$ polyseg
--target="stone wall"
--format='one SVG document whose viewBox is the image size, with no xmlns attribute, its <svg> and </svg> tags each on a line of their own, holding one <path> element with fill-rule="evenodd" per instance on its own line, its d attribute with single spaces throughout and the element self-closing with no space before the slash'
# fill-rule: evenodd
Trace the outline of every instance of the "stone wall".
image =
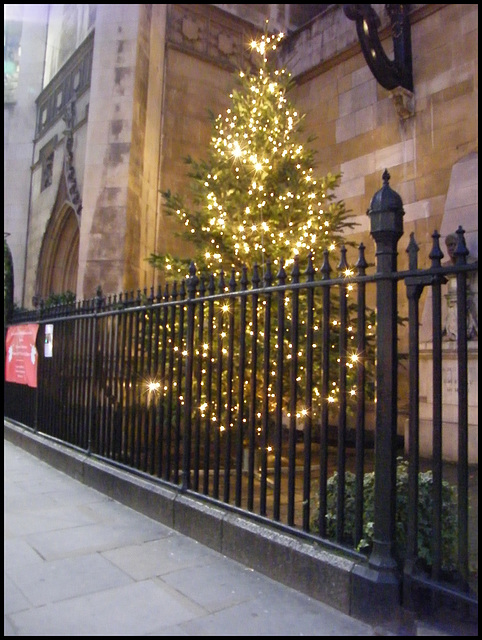
<svg viewBox="0 0 482 640">
<path fill-rule="evenodd" d="M 48 12 L 47 5 L 5 5 L 4 21 L 11 19 L 22 21 L 21 50 L 17 85 L 14 102 L 4 103 L 4 232 L 9 233 L 7 241 L 12 254 L 14 266 L 14 300 L 20 307 L 24 302 L 24 280 L 26 273 L 25 257 L 28 232 L 30 188 L 32 153 L 32 140 L 34 136 L 36 112 L 32 97 L 37 95 L 42 89 L 43 56 L 44 50 L 43 37 L 45 32 Z M 31 297 L 26 300 L 30 307 Z"/>
<path fill-rule="evenodd" d="M 61 209 L 64 203 L 58 201 L 66 156 L 66 138 L 65 133 L 67 125 L 63 117 L 65 110 L 60 108 L 58 114 L 51 118 L 47 127 L 38 131 L 34 139 L 33 158 L 31 165 L 31 195 L 26 264 L 25 293 L 25 306 L 30 307 L 34 296 L 42 292 L 38 291 L 40 275 L 39 270 L 40 266 L 39 261 L 48 224 L 57 208 Z M 76 99 L 74 107 L 72 154 L 77 186 L 81 195 L 83 191 L 84 179 L 84 165 L 87 141 L 87 127 L 90 95 L 88 88 Z M 45 182 L 45 172 L 44 151 L 48 149 L 47 153 L 53 153 L 53 162 L 48 187 Z M 52 292 L 44 292 L 44 297 Z"/>
<path fill-rule="evenodd" d="M 75 167 L 82 192 L 82 217 L 80 233 L 78 297 L 91 297 L 100 283 L 107 294 L 156 284 L 156 275 L 145 261 L 151 252 L 191 250 L 175 237 L 176 221 L 166 219 L 162 211 L 161 190 L 184 191 L 187 183 L 185 156 L 201 159 L 207 151 L 211 132 L 209 109 L 216 115 L 228 106 L 236 68 L 247 61 L 247 44 L 261 23 L 253 19 L 252 12 L 289 23 L 290 11 L 282 16 L 277 5 L 97 5 L 91 88 L 77 107 L 78 120 L 74 138 Z M 336 195 L 345 200 L 358 225 L 350 237 L 366 244 L 369 263 L 375 261 L 366 212 L 373 194 L 380 188 L 383 169 L 389 168 L 392 188 L 401 195 L 405 208 L 405 232 L 399 244 L 399 269 L 407 266 L 406 248 L 412 230 L 420 247 L 419 264 L 427 264 L 433 230 L 441 227 L 453 165 L 478 151 L 477 122 L 478 96 L 478 5 L 411 5 L 411 29 L 414 87 L 414 116 L 400 119 L 393 95 L 378 84 L 366 64 L 358 44 L 354 22 L 344 17 L 342 5 L 331 5 L 288 34 L 279 59 L 293 73 L 296 84 L 289 98 L 306 117 L 306 132 L 313 135 L 319 174 L 341 171 L 343 179 Z M 55 199 L 56 185 L 47 193 L 39 190 L 38 150 L 55 134 L 59 145 L 63 144 L 61 121 L 35 142 L 25 301 L 29 303 L 35 287 L 35 275 L 42 238 Z M 384 5 L 372 5 L 380 16 L 382 43 L 389 56 L 393 48 Z M 61 153 L 57 153 L 52 177 L 59 180 Z"/>
<path fill-rule="evenodd" d="M 83 214 L 81 232 L 78 287 L 79 297 L 91 297 L 99 284 L 107 295 L 151 285 L 154 277 L 146 262 L 146 257 L 154 250 L 157 224 L 161 116 L 164 64 L 165 5 L 130 5 L 120 6 L 102 5 L 98 9 L 90 102 L 85 188 L 83 194 Z"/>
<path fill-rule="evenodd" d="M 320 173 L 341 171 L 342 179 L 336 197 L 344 199 L 358 225 L 348 237 L 366 245 L 366 257 L 369 263 L 375 263 L 374 245 L 369 235 L 369 220 L 366 213 L 373 195 L 381 186 L 381 177 L 385 168 L 389 169 L 391 187 L 401 195 L 404 205 L 404 234 L 398 243 L 398 269 L 408 269 L 407 248 L 412 231 L 419 247 L 419 267 L 429 266 L 433 230 L 441 230 L 452 170 L 458 162 L 478 152 L 477 110 L 478 106 L 478 36 L 478 5 L 412 5 L 411 30 L 414 88 L 414 115 L 406 119 L 399 118 L 392 94 L 378 84 L 368 68 L 355 38 L 355 24 L 342 16 L 342 8 L 338 6 L 313 22 L 308 30 L 297 35 L 295 44 L 289 43 L 284 55 L 288 69 L 291 63 L 301 71 L 296 75 L 297 85 L 290 95 L 291 100 L 306 114 L 306 130 L 318 137 L 314 143 Z M 478 223 L 467 225 L 467 211 L 459 221 L 452 217 L 452 230 L 462 223 L 473 239 L 477 234 Z M 387 29 L 381 29 L 382 43 L 388 55 L 392 55 L 391 36 Z M 407 316 L 406 296 L 400 295 L 400 316 Z M 373 5 L 381 16 L 382 28 L 386 21 L 382 5 Z M 313 67 L 298 66 L 311 55 Z M 399 338 L 402 350 L 407 347 L 406 333 Z M 342 35 L 333 41 L 333 32 Z"/>
<path fill-rule="evenodd" d="M 206 156 L 212 132 L 209 116 L 210 111 L 216 115 L 225 111 L 230 103 L 229 95 L 234 85 L 234 68 L 243 62 L 244 43 L 254 32 L 245 27 L 241 32 L 236 31 L 237 20 L 218 11 L 210 11 L 207 18 L 207 10 L 197 8 L 209 5 L 185 6 L 171 6 L 168 18 L 168 27 L 166 57 L 166 73 L 164 95 L 162 145 L 162 166 L 160 180 L 160 191 L 185 192 L 188 197 L 188 186 L 187 168 L 184 159 L 189 155 L 198 160 Z M 157 251 L 176 253 L 180 251 L 189 253 L 190 247 L 176 238 L 177 221 L 165 216 L 160 202 L 160 223 Z"/>
<path fill-rule="evenodd" d="M 109 292 L 122 290 L 124 286 L 123 276 L 125 259 L 126 215 L 130 152 L 132 133 L 134 72 L 136 61 L 137 36 L 139 27 L 139 5 L 99 5 L 96 18 L 94 53 L 93 57 L 85 167 L 85 188 L 83 192 L 83 209 L 80 236 L 78 290 L 84 297 L 92 297 L 99 283 Z"/>
<path fill-rule="evenodd" d="M 353 238 L 364 240 L 370 230 L 366 212 L 373 194 L 380 188 L 383 169 L 388 168 L 391 175 L 391 185 L 402 197 L 405 209 L 405 232 L 400 242 L 400 268 L 407 268 L 405 250 L 413 230 L 420 248 L 420 264 L 427 264 L 434 229 L 440 228 L 453 165 L 465 156 L 478 150 L 477 125 L 478 5 L 412 5 L 412 44 L 415 111 L 413 116 L 405 120 L 399 118 L 392 95 L 377 83 L 366 64 L 356 38 L 355 24 L 344 16 L 341 5 L 333 5 L 330 10 L 312 21 L 308 27 L 287 40 L 281 60 L 293 74 L 297 84 L 289 98 L 306 116 L 306 131 L 317 136 L 314 145 L 320 176 L 329 171 L 343 173 L 337 196 L 345 200 L 359 225 Z M 204 64 L 188 50 L 193 37 L 186 33 L 175 51 L 168 47 L 166 82 L 166 104 L 164 118 L 162 187 L 177 190 L 182 183 L 182 158 L 189 154 L 198 159 L 206 149 L 210 128 L 206 113 L 209 107 L 219 114 L 227 107 L 231 77 L 213 66 Z M 382 30 L 383 44 L 389 56 L 392 48 L 391 37 L 387 29 Z M 381 5 L 374 5 L 382 18 L 382 26 L 388 24 Z M 195 36 L 200 40 L 207 35 L 201 31 Z M 166 238 L 163 246 L 168 246 L 172 239 Z M 368 259 L 373 261 L 373 252 L 368 251 Z"/>
<path fill-rule="evenodd" d="M 344 16 L 341 5 L 332 5 L 323 15 L 316 17 L 305 27 L 287 38 L 280 59 L 293 74 L 296 84 L 289 96 L 300 112 L 306 114 L 305 131 L 316 136 L 314 143 L 319 175 L 340 171 L 343 178 L 335 196 L 344 199 L 358 226 L 346 237 L 366 245 L 366 258 L 372 266 L 375 261 L 375 248 L 369 232 L 369 219 L 366 213 L 374 194 L 382 185 L 382 173 L 386 167 L 391 175 L 390 186 L 402 196 L 404 207 L 404 233 L 398 244 L 398 269 L 408 269 L 407 249 L 412 231 L 419 247 L 419 267 L 429 266 L 434 231 L 441 229 L 453 166 L 478 152 L 477 116 L 478 102 L 478 6 L 474 5 L 411 5 L 411 28 L 414 88 L 414 111 L 412 117 L 402 118 L 397 110 L 396 96 L 379 85 L 366 64 L 357 40 L 355 24 Z M 216 42 L 211 33 L 221 31 L 223 23 L 229 37 L 229 16 L 207 8 L 211 32 L 205 28 L 207 5 L 172 5 L 183 13 L 177 40 L 167 44 L 165 101 L 163 120 L 161 189 L 187 192 L 183 158 L 190 154 L 199 161 L 206 153 L 211 129 L 207 114 L 208 107 L 217 115 L 229 105 L 229 91 L 235 81 L 228 65 L 223 65 L 223 52 L 209 58 L 207 43 Z M 189 252 L 189 247 L 181 245 L 175 237 L 176 221 L 164 218 L 161 211 L 162 230 L 159 234 L 158 251 Z M 384 5 L 373 5 L 381 19 L 380 37 L 387 56 L 392 57 L 392 40 Z M 408 305 L 404 290 L 400 290 L 400 316 L 408 316 Z M 400 375 L 400 397 L 406 398 L 407 375 Z M 398 335 L 402 353 L 408 346 L 407 330 Z M 403 433 L 405 419 L 401 411 L 399 433 Z M 471 238 L 477 236 L 477 225 L 470 227 Z M 357 256 L 349 254 L 352 264 Z"/>
<path fill-rule="evenodd" d="M 408 243 L 410 232 L 414 231 L 420 247 L 420 258 L 427 264 L 432 231 L 436 228 L 440 229 L 452 166 L 466 155 L 478 150 L 477 125 L 478 5 L 419 5 L 420 9 L 412 11 L 412 46 L 415 112 L 413 117 L 403 120 L 398 117 L 390 92 L 382 88 L 371 75 L 357 44 L 350 50 L 349 31 L 355 29 L 354 23 L 347 20 L 343 32 L 346 49 L 337 52 L 339 64 L 325 57 L 325 50 L 320 47 L 317 71 L 298 76 L 298 85 L 290 97 L 307 116 L 306 129 L 318 136 L 315 144 L 321 172 L 340 171 L 343 176 L 338 196 L 344 199 L 359 223 L 359 233 L 368 231 L 368 220 L 365 214 L 373 194 L 380 188 L 382 171 L 387 167 L 391 175 L 391 186 L 403 197 L 405 234 L 400 241 L 400 267 L 406 266 L 404 251 Z M 381 42 L 389 55 L 391 50 L 391 36 Z M 313 42 L 308 39 L 299 46 L 313 49 Z M 295 59 L 306 59 L 300 49 Z M 330 29 L 326 26 L 328 43 Z"/>
</svg>

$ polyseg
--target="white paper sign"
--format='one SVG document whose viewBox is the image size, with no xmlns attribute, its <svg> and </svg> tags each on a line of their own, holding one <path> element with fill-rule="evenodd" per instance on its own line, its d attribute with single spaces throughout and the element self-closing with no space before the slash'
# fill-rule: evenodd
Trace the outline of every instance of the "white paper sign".
<svg viewBox="0 0 482 640">
<path fill-rule="evenodd" d="M 53 356 L 53 332 L 54 324 L 46 324 L 45 327 L 45 333 L 44 352 L 44 356 L 50 358 Z"/>
</svg>

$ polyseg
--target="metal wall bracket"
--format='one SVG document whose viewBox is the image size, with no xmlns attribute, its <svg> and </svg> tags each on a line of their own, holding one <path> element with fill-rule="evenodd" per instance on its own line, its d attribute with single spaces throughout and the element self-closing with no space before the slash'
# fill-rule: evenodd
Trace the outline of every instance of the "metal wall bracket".
<svg viewBox="0 0 482 640">
<path fill-rule="evenodd" d="M 370 4 L 344 4 L 343 8 L 345 15 L 351 20 L 355 21 L 359 41 L 366 61 L 377 81 L 385 88 L 390 91 L 402 88 L 413 96 L 412 57 L 411 50 L 411 33 L 409 17 L 409 4 L 386 4 L 385 8 L 390 18 L 392 31 L 394 59 L 390 59 L 385 52 L 381 43 L 378 29 L 381 23 L 379 17 Z M 401 100 L 397 94 L 398 104 L 404 104 L 406 96 L 402 94 Z M 411 112 L 404 107 L 403 113 Z"/>
</svg>

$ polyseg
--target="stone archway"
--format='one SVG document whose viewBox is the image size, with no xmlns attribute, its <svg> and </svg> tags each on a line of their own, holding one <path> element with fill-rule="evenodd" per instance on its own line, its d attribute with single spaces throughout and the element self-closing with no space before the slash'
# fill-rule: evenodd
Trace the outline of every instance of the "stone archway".
<svg viewBox="0 0 482 640">
<path fill-rule="evenodd" d="M 77 284 L 79 245 L 79 228 L 78 219 L 71 205 L 64 202 L 63 206 L 54 210 L 44 235 L 39 261 L 36 292 L 38 296 L 43 299 L 47 298 L 51 293 L 58 294 L 69 291 L 76 292 Z"/>
<path fill-rule="evenodd" d="M 73 131 L 75 119 L 75 103 L 72 99 L 66 106 L 63 118 L 67 127 L 65 131 L 63 169 L 60 180 L 53 210 L 45 231 L 40 252 L 37 272 L 36 295 L 43 299 L 47 298 L 51 294 L 61 294 L 69 291 L 76 294 L 78 273 L 80 232 L 79 232 L 82 204 L 77 183 L 75 170 L 73 162 Z"/>
</svg>

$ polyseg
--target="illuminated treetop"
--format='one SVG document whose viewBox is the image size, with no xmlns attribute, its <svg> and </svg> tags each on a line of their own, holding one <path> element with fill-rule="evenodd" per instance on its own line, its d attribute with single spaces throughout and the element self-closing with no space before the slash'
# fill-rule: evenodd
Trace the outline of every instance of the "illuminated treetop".
<svg viewBox="0 0 482 640">
<path fill-rule="evenodd" d="M 293 83 L 287 69 L 278 69 L 272 59 L 284 34 L 270 35 L 266 32 L 259 40 L 251 43 L 256 67 L 238 73 L 236 87 L 230 95 L 231 105 L 225 113 L 211 118 L 213 132 L 205 160 L 197 162 L 188 156 L 190 184 L 190 206 L 185 206 L 183 197 L 167 191 L 163 193 L 166 214 L 178 216 L 183 225 L 180 235 L 192 243 L 195 254 L 185 258 L 151 254 L 149 262 L 161 269 L 186 276 L 188 263 L 193 259 L 199 272 L 213 272 L 239 270 L 242 265 L 264 265 L 268 257 L 275 264 L 283 258 L 287 267 L 295 256 L 306 257 L 311 251 L 315 262 L 325 248 L 332 250 L 339 244 L 347 227 L 352 227 L 344 203 L 335 201 L 333 192 L 341 176 L 329 174 L 317 180 L 314 175 L 314 153 L 302 139 L 302 117 L 286 97 Z"/>
</svg>

